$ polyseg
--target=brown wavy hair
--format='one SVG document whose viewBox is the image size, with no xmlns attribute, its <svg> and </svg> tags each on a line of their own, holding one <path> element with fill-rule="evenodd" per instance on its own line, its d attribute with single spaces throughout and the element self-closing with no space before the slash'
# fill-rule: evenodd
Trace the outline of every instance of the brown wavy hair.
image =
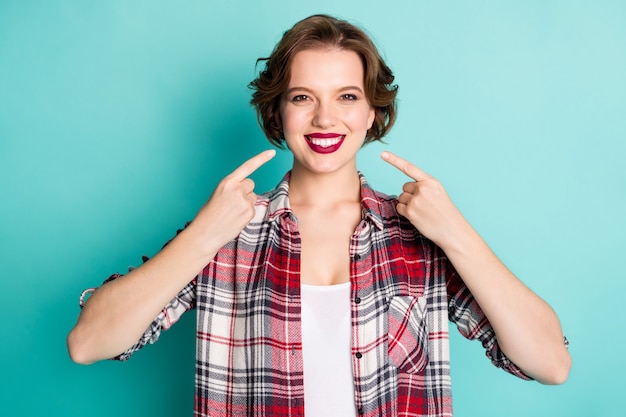
<svg viewBox="0 0 626 417">
<path fill-rule="evenodd" d="M 265 66 L 256 79 L 249 83 L 249 88 L 253 91 L 251 104 L 255 106 L 259 123 L 270 142 L 284 149 L 285 142 L 282 122 L 280 114 L 280 103 L 290 81 L 290 67 L 294 56 L 300 51 L 323 48 L 337 48 L 356 52 L 361 58 L 364 68 L 364 84 L 365 94 L 370 104 L 375 109 L 375 117 L 372 126 L 367 132 L 364 144 L 380 140 L 388 133 L 396 119 L 396 105 L 397 85 L 393 85 L 394 75 L 381 57 L 375 45 L 364 31 L 346 21 L 326 15 L 313 15 L 298 22 L 289 30 L 285 32 L 269 57 L 257 59 L 257 63 L 264 62 Z"/>
</svg>

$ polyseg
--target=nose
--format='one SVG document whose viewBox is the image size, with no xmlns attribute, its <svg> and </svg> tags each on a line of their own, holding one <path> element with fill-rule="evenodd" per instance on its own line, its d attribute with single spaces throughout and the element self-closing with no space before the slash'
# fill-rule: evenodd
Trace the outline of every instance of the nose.
<svg viewBox="0 0 626 417">
<path fill-rule="evenodd" d="M 336 117 L 334 109 L 331 103 L 325 101 L 318 101 L 312 123 L 315 127 L 326 128 L 334 126 L 336 122 Z"/>
</svg>

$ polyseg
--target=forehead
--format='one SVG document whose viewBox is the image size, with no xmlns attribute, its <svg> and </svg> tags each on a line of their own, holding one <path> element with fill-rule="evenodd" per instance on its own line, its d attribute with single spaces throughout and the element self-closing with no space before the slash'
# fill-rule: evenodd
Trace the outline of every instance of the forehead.
<svg viewBox="0 0 626 417">
<path fill-rule="evenodd" d="M 364 70 L 362 61 L 358 54 L 352 50 L 333 48 L 323 48 L 321 49 L 310 49 L 301 51 L 296 53 L 291 63 L 290 72 L 291 73 L 289 85 L 290 88 L 302 86 L 303 87 L 341 87 L 351 85 L 357 86 L 362 88 L 364 83 Z"/>
</svg>

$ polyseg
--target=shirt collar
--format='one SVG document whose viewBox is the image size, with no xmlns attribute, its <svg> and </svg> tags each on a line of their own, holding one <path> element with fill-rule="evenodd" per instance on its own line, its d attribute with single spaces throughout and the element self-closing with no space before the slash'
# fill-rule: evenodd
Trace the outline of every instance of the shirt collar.
<svg viewBox="0 0 626 417">
<path fill-rule="evenodd" d="M 266 194 L 268 201 L 268 209 L 267 220 L 271 222 L 284 215 L 295 217 L 289 203 L 289 180 L 291 171 L 288 171 L 275 189 Z M 380 230 L 383 228 L 381 200 L 381 196 L 376 191 L 372 189 L 362 173 L 358 172 L 361 185 L 361 203 L 363 214 L 363 218 L 369 221 Z"/>
</svg>

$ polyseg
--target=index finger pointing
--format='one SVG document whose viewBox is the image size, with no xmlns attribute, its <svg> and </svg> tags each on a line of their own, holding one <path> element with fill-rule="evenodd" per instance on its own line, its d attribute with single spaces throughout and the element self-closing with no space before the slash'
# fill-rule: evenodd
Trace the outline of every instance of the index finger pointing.
<svg viewBox="0 0 626 417">
<path fill-rule="evenodd" d="M 381 158 L 401 171 L 408 176 L 416 181 L 421 181 L 429 178 L 429 175 L 419 168 L 408 161 L 390 152 L 385 151 L 381 153 Z"/>
<path fill-rule="evenodd" d="M 276 152 L 274 149 L 264 151 L 249 159 L 241 165 L 230 174 L 231 177 L 240 181 L 248 177 L 260 167 L 264 164 L 270 160 L 275 156 Z"/>
</svg>

